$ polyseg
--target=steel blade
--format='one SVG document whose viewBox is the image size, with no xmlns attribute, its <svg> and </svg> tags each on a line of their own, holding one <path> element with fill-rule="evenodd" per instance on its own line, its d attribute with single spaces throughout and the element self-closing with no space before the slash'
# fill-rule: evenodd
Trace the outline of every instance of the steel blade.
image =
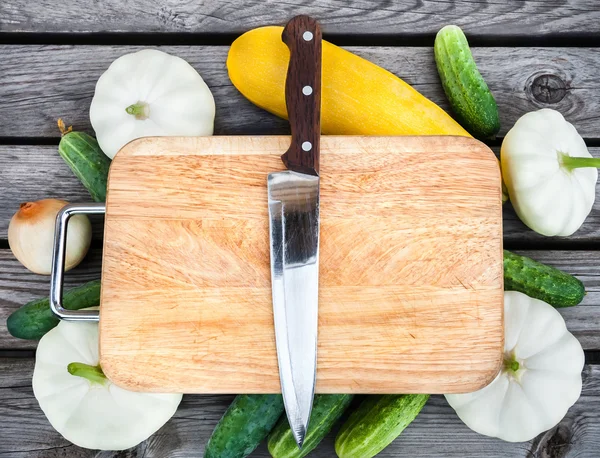
<svg viewBox="0 0 600 458">
<path fill-rule="evenodd" d="M 308 426 L 313 400 L 316 375 L 318 310 L 319 220 L 319 177 L 290 171 L 268 174 L 268 201 L 269 207 L 272 290 L 276 343 L 282 392 L 288 420 L 297 443 L 301 448 Z"/>
</svg>

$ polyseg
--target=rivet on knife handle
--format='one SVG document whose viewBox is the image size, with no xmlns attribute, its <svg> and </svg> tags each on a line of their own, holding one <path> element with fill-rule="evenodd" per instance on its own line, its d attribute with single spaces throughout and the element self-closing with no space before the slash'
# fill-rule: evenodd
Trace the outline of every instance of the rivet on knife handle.
<svg viewBox="0 0 600 458">
<path fill-rule="evenodd" d="M 289 121 L 291 126 L 292 138 L 291 146 L 281 158 L 288 169 L 298 172 L 313 175 L 319 175 L 320 120 L 321 100 L 321 82 L 322 36 L 320 27 L 316 20 L 308 16 L 302 15 L 295 17 L 287 23 L 282 34 L 282 40 L 290 50 L 290 59 L 286 81 L 285 94 Z"/>
</svg>

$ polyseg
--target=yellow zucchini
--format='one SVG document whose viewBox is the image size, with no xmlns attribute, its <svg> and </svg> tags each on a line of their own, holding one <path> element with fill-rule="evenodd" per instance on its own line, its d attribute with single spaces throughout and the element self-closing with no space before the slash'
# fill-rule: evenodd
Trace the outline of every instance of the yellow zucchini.
<svg viewBox="0 0 600 458">
<path fill-rule="evenodd" d="M 470 136 L 463 128 L 438 106 L 402 80 L 386 70 L 362 58 L 323 40 L 322 57 L 322 103 L 321 124 L 323 134 L 344 135 L 449 135 Z M 228 54 L 227 65 L 230 79 L 236 88 L 253 103 L 280 117 L 287 118 L 284 89 L 289 59 L 289 49 L 281 40 L 282 27 L 271 26 L 254 29 L 244 34 L 234 41 Z"/>
</svg>

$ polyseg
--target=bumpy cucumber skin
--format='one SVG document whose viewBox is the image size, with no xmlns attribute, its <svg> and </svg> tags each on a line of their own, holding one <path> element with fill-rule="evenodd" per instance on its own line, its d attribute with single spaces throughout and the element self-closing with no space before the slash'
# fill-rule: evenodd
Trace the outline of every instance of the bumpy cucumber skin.
<svg viewBox="0 0 600 458">
<path fill-rule="evenodd" d="M 566 273 L 523 256 L 504 250 L 504 289 L 508 291 L 519 291 L 529 296 L 543 301 L 557 308 L 574 306 L 580 303 L 586 294 L 584 285 L 580 280 Z"/>
<path fill-rule="evenodd" d="M 341 428 L 336 438 L 335 445 L 336 454 L 340 458 L 370 458 L 376 455 L 400 435 L 403 430 L 414 420 L 429 398 L 429 395 L 419 394 L 409 394 L 407 395 L 384 395 L 368 396 L 351 415 Z"/>
<path fill-rule="evenodd" d="M 101 150 L 96 139 L 85 133 L 81 132 L 70 132 L 62 137 L 58 149 L 59 153 L 90 194 L 93 200 L 97 202 L 105 202 L 108 174 L 111 161 Z"/>
<path fill-rule="evenodd" d="M 495 99 L 477 68 L 465 36 L 461 29 L 457 26 L 449 25 L 441 29 L 436 36 L 434 47 L 435 60 L 443 87 L 452 108 L 459 123 L 476 138 L 493 138 L 500 128 L 498 108 Z"/>
<path fill-rule="evenodd" d="M 302 449 L 299 449 L 294 438 L 286 416 L 282 416 L 276 426 L 270 434 L 268 440 L 268 450 L 273 458 L 303 458 L 316 448 L 321 441 L 328 433 L 343 413 L 348 408 L 354 396 L 349 394 L 338 395 L 334 394 L 330 395 L 323 394 L 315 396 L 308 429 Z"/>
<path fill-rule="evenodd" d="M 58 324 L 59 320 L 51 311 L 48 297 L 46 297 L 29 302 L 11 314 L 7 320 L 7 327 L 10 334 L 15 337 L 23 339 L 34 340 L 39 339 Z M 98 306 L 100 302 L 100 280 L 95 280 L 69 290 L 63 294 L 63 306 L 70 310 L 76 310 L 91 307 Z"/>
<path fill-rule="evenodd" d="M 281 394 L 271 394 L 267 395 L 238 395 L 218 423 L 209 440 L 205 449 L 204 458 L 243 458 L 251 454 L 272 429 L 284 410 L 283 400 Z"/>
</svg>

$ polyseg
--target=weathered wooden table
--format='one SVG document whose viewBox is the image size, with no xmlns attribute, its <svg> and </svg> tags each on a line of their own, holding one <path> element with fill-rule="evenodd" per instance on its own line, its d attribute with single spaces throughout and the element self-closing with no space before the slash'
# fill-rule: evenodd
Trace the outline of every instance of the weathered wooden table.
<svg viewBox="0 0 600 458">
<path fill-rule="evenodd" d="M 597 0 L 496 1 L 410 0 L 385 1 L 363 0 L 320 0 L 293 2 L 277 0 L 212 0 L 180 2 L 165 0 L 79 0 L 70 3 L 53 0 L 2 0 L 0 10 L 0 457 L 112 456 L 201 457 L 209 435 L 233 396 L 186 396 L 174 418 L 155 435 L 132 450 L 120 453 L 87 451 L 71 445 L 52 429 L 34 398 L 31 387 L 35 342 L 13 339 L 2 324 L 11 312 L 32 298 L 48 294 L 48 278 L 29 273 L 13 258 L 7 243 L 7 224 L 20 202 L 54 196 L 74 202 L 89 201 L 89 195 L 56 153 L 60 135 L 55 123 L 59 116 L 77 129 L 91 132 L 88 111 L 97 78 L 117 56 L 145 47 L 157 47 L 188 60 L 204 77 L 216 97 L 217 111 L 215 134 L 279 134 L 288 132 L 287 123 L 251 105 L 231 86 L 224 66 L 229 43 L 244 30 L 265 24 L 282 24 L 295 14 L 307 13 L 321 20 L 326 38 L 394 72 L 444 108 L 448 107 L 437 76 L 432 53 L 433 36 L 444 24 L 455 23 L 465 28 L 478 64 L 498 102 L 502 124 L 501 137 L 523 113 L 547 106 L 561 111 L 586 139 L 593 155 L 600 155 L 600 4 Z M 588 293 L 582 305 L 561 311 L 570 330 L 578 337 L 587 353 L 582 397 L 558 426 L 528 443 L 512 444 L 480 436 L 466 428 L 441 396 L 433 396 L 415 422 L 379 456 L 512 457 L 600 457 L 600 247 L 600 198 L 596 203 L 584 226 L 573 237 L 545 239 L 521 225 L 509 205 L 505 210 L 505 246 L 576 275 L 585 283 Z M 102 222 L 96 220 L 93 247 L 85 262 L 66 277 L 68 287 L 100 277 Z M 332 433 L 311 456 L 334 457 Z M 264 444 L 252 456 L 269 457 Z M 490 144 L 498 152 L 501 139 Z"/>
</svg>

